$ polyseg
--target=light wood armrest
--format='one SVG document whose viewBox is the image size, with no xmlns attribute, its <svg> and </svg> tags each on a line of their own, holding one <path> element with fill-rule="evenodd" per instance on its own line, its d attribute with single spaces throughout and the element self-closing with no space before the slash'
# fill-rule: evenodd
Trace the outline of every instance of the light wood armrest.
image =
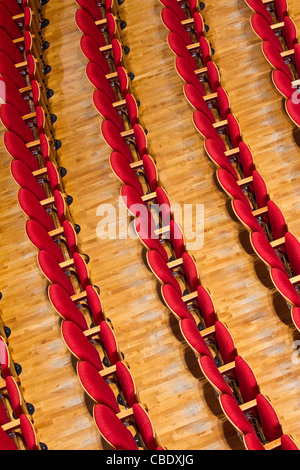
<svg viewBox="0 0 300 470">
<path fill-rule="evenodd" d="M 217 92 L 206 95 L 203 96 L 204 101 L 211 101 L 217 98 L 217 93 L 215 93 Z"/>
<path fill-rule="evenodd" d="M 240 409 L 244 412 L 247 411 L 252 408 L 256 407 L 257 404 L 256 399 L 250 401 L 240 405 Z"/>
<path fill-rule="evenodd" d="M 299 79 L 292 81 L 292 87 L 299 87 L 300 85 L 300 79 Z"/>
<path fill-rule="evenodd" d="M 203 67 L 205 68 L 202 68 L 194 70 L 194 71 L 197 76 L 200 75 L 205 74 L 207 71 L 207 67 Z"/>
<path fill-rule="evenodd" d="M 114 108 L 118 108 L 123 106 L 126 105 L 126 100 L 121 100 L 113 103 L 112 104 Z"/>
<path fill-rule="evenodd" d="M 238 180 L 237 179 L 237 184 L 240 186 L 246 185 L 252 182 L 253 182 L 253 177 L 251 176 L 246 178 L 245 178 Z"/>
<path fill-rule="evenodd" d="M 13 431 L 18 428 L 20 427 L 20 419 L 16 419 L 18 420 L 14 420 L 1 426 L 2 428 L 5 432 L 9 432 Z"/>
<path fill-rule="evenodd" d="M 279 22 L 281 23 L 271 24 L 270 26 L 272 30 L 276 30 L 284 28 L 284 22 Z"/>
<path fill-rule="evenodd" d="M 59 263 L 59 266 L 64 270 L 70 268 L 74 266 L 74 260 L 72 259 L 68 259 L 70 260 L 67 260 L 61 263 Z"/>
<path fill-rule="evenodd" d="M 71 297 L 72 301 L 77 302 L 83 300 L 85 300 L 87 297 L 86 291 L 83 291 L 79 293 L 72 296 Z"/>
<path fill-rule="evenodd" d="M 189 51 L 192 51 L 196 49 L 199 49 L 200 45 L 200 44 L 201 43 L 197 42 L 186 46 Z"/>
<path fill-rule="evenodd" d="M 156 192 L 152 192 L 152 193 L 147 194 L 141 197 L 141 199 L 145 202 L 151 201 L 151 200 L 155 199 L 156 195 Z"/>
<path fill-rule="evenodd" d="M 181 22 L 183 26 L 188 25 L 194 24 L 194 19 L 192 18 L 188 18 L 186 19 L 181 21 Z"/>
<path fill-rule="evenodd" d="M 138 160 L 138 161 L 131 163 L 130 162 L 130 167 L 133 169 L 138 169 L 142 167 L 143 165 L 143 160 Z"/>
<path fill-rule="evenodd" d="M 239 147 L 235 147 L 237 148 L 231 149 L 226 151 L 225 154 L 228 157 L 232 157 L 239 154 Z"/>
<path fill-rule="evenodd" d="M 221 374 L 225 374 L 235 369 L 235 361 L 233 361 L 229 363 L 221 366 L 219 367 L 219 371 Z"/>
<path fill-rule="evenodd" d="M 270 243 L 273 248 L 275 248 L 285 244 L 285 237 L 282 237 L 278 239 L 271 242 Z"/>
<path fill-rule="evenodd" d="M 170 232 L 170 226 L 167 226 L 163 227 L 154 231 L 155 235 L 159 236 L 160 237 L 164 235 L 165 234 Z"/>
<path fill-rule="evenodd" d="M 109 51 L 112 49 L 112 45 L 110 44 L 108 45 L 106 45 L 99 48 L 100 52 L 104 52 Z"/>
<path fill-rule="evenodd" d="M 174 269 L 182 265 L 183 261 L 182 258 L 178 258 L 178 259 L 172 261 L 168 263 L 167 264 L 170 269 Z"/>
<path fill-rule="evenodd" d="M 129 129 L 129 130 L 122 132 L 121 131 L 121 135 L 123 138 L 127 138 L 130 137 L 134 135 L 134 131 L 133 129 Z"/>
<path fill-rule="evenodd" d="M 104 378 L 115 373 L 116 371 L 116 365 L 114 365 L 109 367 L 108 367 L 103 370 L 99 371 L 99 374 Z"/>
<path fill-rule="evenodd" d="M 26 115 L 21 116 L 23 117 L 22 118 L 24 121 L 30 119 L 32 119 L 36 117 L 36 113 L 34 112 L 31 113 Z"/>
<path fill-rule="evenodd" d="M 110 73 L 105 75 L 105 76 L 107 80 L 110 80 L 118 78 L 118 76 L 117 72 L 114 72 Z"/>
<path fill-rule="evenodd" d="M 300 283 L 300 275 L 296 275 L 298 276 L 295 276 L 291 278 L 290 277 L 290 282 L 294 285 Z"/>
<path fill-rule="evenodd" d="M 205 338 L 211 335 L 215 332 L 215 326 L 211 326 L 211 327 L 205 329 L 201 331 L 199 331 L 202 337 Z"/>
<path fill-rule="evenodd" d="M 197 291 L 194 291 L 194 292 L 187 294 L 181 297 L 185 304 L 186 303 L 187 303 L 197 299 L 198 297 L 198 295 Z"/>
<path fill-rule="evenodd" d="M 290 57 L 290 56 L 294 55 L 294 49 L 289 50 L 285 51 L 284 51 L 279 54 L 284 58 Z"/>
<path fill-rule="evenodd" d="M 40 145 L 40 140 L 36 140 L 29 143 L 26 143 L 26 147 L 29 148 L 29 149 Z"/>
<path fill-rule="evenodd" d="M 281 438 L 279 438 L 275 440 L 268 443 L 264 445 L 266 451 L 267 450 L 273 450 L 281 446 Z"/>
<path fill-rule="evenodd" d="M 34 177 L 36 177 L 43 176 L 47 174 L 47 168 L 45 167 L 42 168 L 33 172 L 32 173 Z"/>
<path fill-rule="evenodd" d="M 227 120 L 223 120 L 221 121 L 220 121 L 213 123 L 213 127 L 216 129 L 222 128 L 226 126 L 228 122 Z"/>
<path fill-rule="evenodd" d="M 91 338 L 92 336 L 99 335 L 100 331 L 100 325 L 99 325 L 97 326 L 96 326 L 85 331 L 84 330 L 84 334 L 87 338 Z"/>
<path fill-rule="evenodd" d="M 52 238 L 57 236 L 62 235 L 64 234 L 64 230 L 63 227 L 59 227 L 59 228 L 53 230 L 47 233 L 52 237 Z"/>
<path fill-rule="evenodd" d="M 265 207 L 252 211 L 252 214 L 255 216 L 253 217 L 257 217 L 264 214 L 268 212 L 268 208 L 266 205 Z"/>
</svg>

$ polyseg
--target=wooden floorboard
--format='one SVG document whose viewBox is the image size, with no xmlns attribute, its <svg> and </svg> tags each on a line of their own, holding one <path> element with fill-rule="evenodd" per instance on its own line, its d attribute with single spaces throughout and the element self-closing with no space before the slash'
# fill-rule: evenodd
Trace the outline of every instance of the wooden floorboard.
<svg viewBox="0 0 300 470">
<path fill-rule="evenodd" d="M 52 67 L 48 85 L 56 92 L 51 101 L 52 111 L 59 117 L 55 127 L 56 136 L 63 144 L 59 152 L 61 164 L 69 170 L 64 180 L 66 192 L 75 198 L 71 208 L 72 217 L 81 227 L 79 239 L 82 250 L 91 257 L 90 268 L 93 282 L 101 287 L 101 295 L 106 312 L 113 322 L 120 347 L 129 363 L 142 399 L 147 405 L 159 438 L 169 449 L 241 449 L 242 445 L 230 424 L 223 419 L 215 394 L 202 377 L 193 354 L 184 343 L 175 320 L 161 301 L 157 283 L 145 265 L 143 249 L 136 239 L 99 240 L 96 227 L 102 218 L 96 213 L 100 204 L 112 204 L 123 221 L 126 217 L 118 211 L 119 184 L 109 167 L 109 151 L 100 134 L 101 120 L 92 103 L 92 89 L 85 75 L 86 61 L 79 48 L 81 34 L 75 24 L 76 3 L 72 0 L 50 1 L 44 11 L 50 22 L 44 37 L 52 44 L 45 58 Z M 204 204 L 204 245 L 192 253 L 196 259 L 202 284 L 210 289 L 221 320 L 227 323 L 240 353 L 253 368 L 263 393 L 271 399 L 285 430 L 300 443 L 300 397 L 300 364 L 292 363 L 293 342 L 300 338 L 291 325 L 290 313 L 282 299 L 275 293 L 265 267 L 253 256 L 247 235 L 230 215 L 226 198 L 215 183 L 213 166 L 204 153 L 203 144 L 192 123 L 192 115 L 183 95 L 183 85 L 174 68 L 174 57 L 167 44 L 167 32 L 160 19 L 161 5 L 157 0 L 145 0 L 142 5 L 136 0 L 127 0 L 120 8 L 120 15 L 128 24 L 121 36 L 129 47 L 128 66 L 135 76 L 132 86 L 135 95 L 141 102 L 140 117 L 148 132 L 149 152 L 155 157 L 161 181 L 173 204 Z M 9 342 L 15 361 L 23 365 L 21 380 L 26 400 L 35 405 L 34 421 L 40 439 L 51 449 L 102 449 L 103 445 L 75 373 L 74 364 L 61 338 L 59 320 L 48 301 L 45 281 L 36 263 L 36 252 L 27 239 L 24 230 L 25 219 L 17 203 L 17 187 L 9 174 L 10 157 L 3 148 L 1 138 L 0 265 L 0 283 L 3 299 L 1 303 L 2 318 L 13 329 Z M 300 239 L 299 175 L 300 171 L 299 147 L 300 135 L 285 115 L 281 98 L 275 91 L 270 80 L 270 70 L 261 53 L 260 42 L 250 27 L 250 10 L 242 0 L 206 2 L 204 17 L 210 28 L 207 36 L 215 50 L 214 59 L 221 70 L 222 84 L 229 94 L 233 112 L 240 122 L 244 141 L 251 147 L 257 167 L 265 178 L 271 197 L 283 211 L 291 231 Z M 296 0 L 289 0 L 290 13 L 300 29 L 300 9 Z"/>
</svg>

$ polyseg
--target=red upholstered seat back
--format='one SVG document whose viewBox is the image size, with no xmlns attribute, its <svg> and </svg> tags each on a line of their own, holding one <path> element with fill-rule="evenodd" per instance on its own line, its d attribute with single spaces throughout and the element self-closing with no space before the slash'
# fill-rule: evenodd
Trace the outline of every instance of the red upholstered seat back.
<svg viewBox="0 0 300 470">
<path fill-rule="evenodd" d="M 43 250 L 38 252 L 38 263 L 41 270 L 50 283 L 58 284 L 65 289 L 67 293 L 71 296 L 75 294 L 74 289 L 70 280 L 63 270 L 52 255 Z"/>
<path fill-rule="evenodd" d="M 192 322 L 196 324 L 194 319 L 192 315 L 183 300 L 181 296 L 178 292 L 176 288 L 169 284 L 162 285 L 162 294 L 165 302 L 168 307 L 171 311 L 176 317 L 178 319 L 188 319 Z"/>
<path fill-rule="evenodd" d="M 203 356 L 208 356 L 213 361 L 213 357 L 211 352 L 205 341 L 201 335 L 195 322 L 187 318 L 183 318 L 185 319 L 180 320 L 180 327 L 182 334 L 189 345 L 194 351 L 196 355 Z"/>
<path fill-rule="evenodd" d="M 71 321 L 74 323 L 83 331 L 87 330 L 88 328 L 87 322 L 80 309 L 74 303 L 69 295 L 64 288 L 57 284 L 50 284 L 48 291 L 49 299 L 53 307 L 60 316 L 65 320 Z"/>
<path fill-rule="evenodd" d="M 64 257 L 62 252 L 60 248 L 57 243 L 53 240 L 45 228 L 38 222 L 30 218 L 26 223 L 26 233 L 29 239 L 36 249 L 40 250 L 44 250 L 50 253 L 55 259 L 58 263 L 62 263 L 64 261 Z"/>
</svg>

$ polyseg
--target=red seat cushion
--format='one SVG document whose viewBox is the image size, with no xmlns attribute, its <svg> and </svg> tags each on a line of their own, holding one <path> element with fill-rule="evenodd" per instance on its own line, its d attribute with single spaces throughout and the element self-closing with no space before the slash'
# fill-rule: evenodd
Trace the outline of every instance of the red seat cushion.
<svg viewBox="0 0 300 470">
<path fill-rule="evenodd" d="M 73 355 L 79 360 L 86 361 L 93 365 L 98 371 L 103 370 L 103 366 L 98 352 L 96 348 L 95 348 L 77 325 L 70 321 L 64 320 L 61 325 L 62 336 L 67 346 L 70 350 Z"/>
<path fill-rule="evenodd" d="M 211 110 L 203 98 L 203 95 L 195 85 L 195 84 L 190 83 L 186 83 L 184 86 L 184 92 L 186 99 L 192 107 L 196 110 L 200 111 L 213 123 L 215 122 L 215 118 Z"/>
<path fill-rule="evenodd" d="M 26 233 L 29 239 L 36 249 L 40 250 L 44 250 L 50 253 L 55 259 L 59 263 L 63 263 L 64 259 L 63 253 L 58 245 L 52 238 L 48 233 L 46 229 L 38 222 L 32 219 L 31 219 L 26 222 Z"/>
<path fill-rule="evenodd" d="M 272 233 L 274 240 L 284 237 L 287 232 L 287 225 L 284 217 L 281 211 L 278 206 L 274 203 L 275 202 L 271 200 L 267 202 L 268 212 L 268 216 L 271 228 Z"/>
<path fill-rule="evenodd" d="M 95 25 L 95 22 L 91 16 L 86 11 L 82 9 L 78 9 L 75 14 L 75 20 L 78 27 L 80 29 L 82 33 L 87 35 L 93 38 L 96 42 L 98 46 L 98 47 L 102 47 L 106 45 L 106 43 L 103 35 L 99 28 Z"/>
<path fill-rule="evenodd" d="M 0 450 L 5 450 L 9 451 L 14 450 L 18 450 L 18 448 L 14 441 L 10 438 L 2 428 L 0 425 Z"/>
<path fill-rule="evenodd" d="M 265 450 L 264 446 L 263 445 L 257 436 L 253 433 L 247 433 L 244 437 L 244 443 L 247 450 L 255 450 L 253 451 L 260 450 Z"/>
<path fill-rule="evenodd" d="M 293 322 L 296 328 L 300 331 L 300 307 L 293 307 L 291 311 L 291 314 Z"/>
<path fill-rule="evenodd" d="M 263 261 L 269 268 L 276 268 L 280 269 L 284 272 L 286 272 L 285 268 L 281 260 L 274 249 L 272 247 L 265 235 L 258 232 L 252 232 L 250 235 L 251 244 L 255 252 Z"/>
<path fill-rule="evenodd" d="M 140 403 L 133 404 L 133 409 L 134 419 L 140 434 L 141 434 L 144 443 L 147 450 L 155 450 L 158 444 L 156 438 L 155 431 L 150 418 L 147 412 Z"/>
<path fill-rule="evenodd" d="M 217 320 L 217 316 L 215 311 L 215 307 L 212 299 L 207 289 L 200 285 L 199 287 L 198 285 L 197 292 L 198 296 L 197 298 L 199 307 L 205 323 L 206 328 L 207 328 L 214 325 Z"/>
<path fill-rule="evenodd" d="M 65 289 L 67 293 L 71 296 L 75 294 L 72 284 L 70 280 L 63 270 L 59 265 L 53 256 L 49 253 L 43 250 L 38 252 L 38 263 L 40 268 L 49 282 L 54 284 L 58 284 Z"/>
<path fill-rule="evenodd" d="M 77 371 L 79 380 L 82 386 L 88 395 L 97 403 L 103 404 L 111 409 L 116 414 L 120 412 L 120 409 L 114 393 L 112 389 L 100 374 L 96 368 L 88 362 L 84 361 L 79 361 L 77 365 Z"/>
<path fill-rule="evenodd" d="M 261 40 L 271 42 L 277 48 L 279 52 L 283 52 L 283 48 L 281 43 L 279 39 L 271 28 L 268 22 L 259 14 L 256 13 L 252 15 L 251 20 L 251 24 L 254 31 Z"/>
<path fill-rule="evenodd" d="M 20 417 L 20 425 L 22 434 L 25 441 L 26 446 L 28 450 L 37 450 L 38 448 L 38 443 L 37 438 L 34 427 L 33 427 L 32 423 L 27 415 L 23 414 Z"/>
<path fill-rule="evenodd" d="M 287 274 L 286 275 L 283 271 L 276 268 L 271 268 L 271 278 L 274 285 L 277 289 L 290 305 L 300 307 L 300 295 L 290 281 Z"/>
<path fill-rule="evenodd" d="M 263 41 L 262 48 L 263 55 L 273 68 L 282 72 L 292 81 L 293 79 L 293 75 L 290 68 L 289 67 L 285 62 L 279 51 L 273 43 L 269 41 Z"/>
<path fill-rule="evenodd" d="M 95 0 L 90 1 L 86 0 L 77 0 L 78 5 L 90 15 L 93 19 L 95 21 L 101 20 L 103 18 L 100 7 L 97 4 Z"/>
<path fill-rule="evenodd" d="M 204 114 L 198 111 L 194 111 L 193 116 L 193 122 L 197 131 L 199 132 L 203 139 L 212 139 L 216 141 L 224 152 L 226 151 L 226 146 L 222 138 L 209 120 Z"/>
<path fill-rule="evenodd" d="M 199 364 L 204 375 L 211 384 L 216 390 L 218 394 L 226 394 L 234 398 L 233 392 L 220 372 L 216 364 L 212 359 L 207 356 L 201 356 L 199 359 Z"/>
<path fill-rule="evenodd" d="M 118 152 L 124 155 L 124 156 L 131 164 L 133 161 L 132 155 L 129 146 L 125 142 L 116 126 L 110 121 L 104 120 L 101 125 L 101 129 L 102 135 L 105 141 L 112 151 Z"/>
<path fill-rule="evenodd" d="M 269 196 L 265 181 L 264 180 L 261 174 L 256 170 L 254 170 L 252 174 L 253 178 L 253 188 L 254 190 L 257 207 L 260 208 L 267 206 L 267 204 L 269 200 Z"/>
<path fill-rule="evenodd" d="M 221 321 L 217 320 L 215 323 L 215 334 L 217 342 L 218 347 L 224 364 L 227 364 L 235 360 L 236 354 L 237 356 L 237 351 L 232 337 L 227 327 Z"/>
<path fill-rule="evenodd" d="M 85 318 L 79 309 L 72 300 L 68 293 L 61 286 L 57 284 L 51 284 L 48 289 L 49 299 L 53 307 L 60 316 L 64 319 L 70 321 L 74 323 L 83 331 L 87 330 L 88 326 Z"/>
<path fill-rule="evenodd" d="M 231 199 L 238 199 L 242 201 L 245 205 L 251 209 L 251 204 L 239 185 L 238 185 L 236 181 L 228 171 L 222 168 L 217 170 L 216 175 L 219 183 L 222 188 L 228 195 Z"/>
<path fill-rule="evenodd" d="M 99 67 L 105 75 L 110 74 L 110 69 L 109 65 L 104 56 L 99 49 L 97 42 L 94 38 L 88 35 L 84 34 L 81 39 L 80 42 L 81 49 L 86 58 L 92 63 L 93 63 Z M 102 75 L 99 76 L 97 82 L 94 83 L 96 79 L 97 68 L 93 67 L 88 64 L 87 68 L 89 72 L 88 77 L 95 87 L 97 83 L 99 83 L 102 78 Z"/>
<path fill-rule="evenodd" d="M 102 305 L 101 300 L 94 286 L 88 285 L 86 287 L 87 300 L 90 311 L 94 321 L 95 325 L 100 325 L 100 324 L 105 318 Z"/>
<path fill-rule="evenodd" d="M 10 376 L 9 375 L 6 379 L 6 386 L 9 397 L 13 410 L 15 419 L 19 419 L 23 411 L 22 410 L 22 398 L 20 392 L 20 390 L 14 378 Z"/>
<path fill-rule="evenodd" d="M 249 422 L 240 408 L 236 400 L 227 394 L 222 394 L 219 398 L 221 406 L 225 414 L 229 420 L 236 428 L 241 434 L 255 433 L 254 429 Z"/>
<path fill-rule="evenodd" d="M 124 155 L 118 152 L 112 152 L 110 156 L 110 164 L 112 169 L 114 173 L 119 179 L 122 183 L 133 187 L 138 192 L 140 196 L 144 196 L 144 191 L 141 183 L 138 177 L 130 166 L 128 160 L 124 156 Z"/>
<path fill-rule="evenodd" d="M 234 167 L 230 162 L 227 156 L 225 155 L 224 150 L 220 147 L 219 143 L 212 139 L 207 139 L 204 143 L 204 147 L 207 154 L 216 166 L 218 168 L 222 168 L 228 171 L 236 181 L 239 177 Z"/>
<path fill-rule="evenodd" d="M 180 296 L 182 293 L 180 285 L 165 261 L 164 260 L 159 253 L 154 250 L 147 251 L 147 261 L 150 268 L 153 273 L 162 284 L 169 284 L 173 286 L 177 291 Z"/>
<path fill-rule="evenodd" d="M 121 388 L 123 395 L 128 406 L 131 407 L 137 402 L 137 393 L 135 383 L 131 373 L 127 366 L 121 361 L 116 362 L 116 372 L 117 378 Z"/>
<path fill-rule="evenodd" d="M 235 371 L 238 379 L 238 383 L 241 394 L 243 398 L 244 402 L 247 402 L 255 399 L 259 392 L 259 387 L 254 373 L 249 365 L 244 358 L 238 355 L 235 359 Z"/>
<path fill-rule="evenodd" d="M 120 356 L 119 352 L 116 338 L 113 330 L 107 321 L 102 321 L 100 324 L 100 331 L 101 341 L 106 352 L 110 363 L 112 365 L 116 364 L 120 359 Z"/>
<path fill-rule="evenodd" d="M 288 231 L 285 235 L 285 242 L 287 254 L 293 271 L 294 275 L 299 275 L 300 273 L 300 244 L 299 242 L 293 234 L 289 232 Z"/>
<path fill-rule="evenodd" d="M 39 164 L 37 160 L 26 146 L 22 139 L 12 132 L 9 131 L 4 133 L 4 140 L 5 146 L 8 152 L 14 159 L 19 160 L 26 164 L 31 171 L 35 171 L 39 169 Z"/>
<path fill-rule="evenodd" d="M 232 207 L 236 215 L 243 225 L 251 232 L 256 232 L 261 233 L 261 234 L 266 236 L 264 231 L 261 225 L 260 225 L 250 209 L 249 206 L 245 205 L 245 203 L 238 199 L 233 199 L 232 202 Z"/>
<path fill-rule="evenodd" d="M 263 394 L 258 394 L 256 398 L 257 404 L 257 408 L 260 420 L 264 434 L 267 440 L 270 441 L 276 440 L 282 436 L 282 429 L 279 420 L 275 411 L 273 407 L 267 398 Z"/>
<path fill-rule="evenodd" d="M 168 307 L 175 316 L 179 319 L 184 319 L 186 318 L 195 323 L 194 317 L 192 315 L 186 305 L 182 299 L 181 294 L 179 294 L 176 288 L 169 284 L 162 285 L 162 294 L 165 302 Z"/>
<path fill-rule="evenodd" d="M 282 435 L 281 438 L 281 449 L 284 450 L 299 450 L 299 448 L 293 440 L 289 435 Z"/>
<path fill-rule="evenodd" d="M 103 437 L 114 449 L 119 450 L 138 450 L 138 447 L 131 432 L 130 432 L 112 410 L 105 406 L 98 403 L 94 408 L 93 412 L 95 421 L 97 426 L 100 433 Z"/>
<path fill-rule="evenodd" d="M 37 199 L 31 192 L 26 189 L 21 188 L 18 193 L 18 201 L 21 208 L 28 218 L 35 220 L 41 224 L 48 232 L 54 230 L 55 228 L 53 221 L 51 217 Z"/>
<path fill-rule="evenodd" d="M 40 202 L 48 197 L 43 187 L 33 175 L 31 171 L 26 164 L 19 160 L 12 160 L 11 165 L 11 173 L 16 183 L 22 188 L 24 188 L 31 192 Z"/>
<path fill-rule="evenodd" d="M 295 89 L 292 85 L 292 84 L 291 80 L 287 77 L 287 75 L 279 70 L 273 70 L 272 73 L 272 77 L 273 83 L 277 90 L 282 94 L 284 98 L 288 99 L 292 99 Z"/>
<path fill-rule="evenodd" d="M 195 321 L 191 321 L 190 319 L 186 318 L 180 320 L 180 328 L 183 336 L 190 347 L 192 348 L 196 355 L 201 356 L 208 356 L 212 361 L 213 359 L 212 354 L 207 344 L 199 331 Z"/>
<path fill-rule="evenodd" d="M 255 169 L 252 153 L 250 149 L 245 142 L 240 142 L 238 146 L 239 146 L 239 158 L 241 166 L 243 170 L 244 176 L 246 178 L 252 176 L 253 172 Z"/>
</svg>

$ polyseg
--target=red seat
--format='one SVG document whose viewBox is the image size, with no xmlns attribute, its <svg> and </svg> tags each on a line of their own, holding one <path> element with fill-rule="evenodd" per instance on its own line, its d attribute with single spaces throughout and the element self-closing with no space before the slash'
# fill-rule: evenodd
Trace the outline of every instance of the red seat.
<svg viewBox="0 0 300 470">
<path fill-rule="evenodd" d="M 293 80 L 293 76 L 291 70 L 287 64 L 285 62 L 278 49 L 272 42 L 268 41 L 263 41 L 262 46 L 262 51 L 265 58 L 269 63 L 273 69 L 280 71 L 286 75 L 288 79 Z"/>
<path fill-rule="evenodd" d="M 213 361 L 213 357 L 211 352 L 207 344 L 201 335 L 197 327 L 196 323 L 187 318 L 182 318 L 179 323 L 181 332 L 185 340 L 194 352 L 197 357 L 201 357 L 206 356 Z"/>
<path fill-rule="evenodd" d="M 51 284 L 48 289 L 48 293 L 49 299 L 53 307 L 58 314 L 65 320 L 71 321 L 77 325 L 82 331 L 88 330 L 88 325 L 86 319 L 79 308 L 75 304 L 68 293 L 61 285 L 57 284 Z"/>
<path fill-rule="evenodd" d="M 53 239 L 49 234 L 45 228 L 38 222 L 30 218 L 26 223 L 26 233 L 30 241 L 37 250 L 43 250 L 49 252 L 55 259 L 59 263 L 64 262 L 64 258 L 63 253 L 59 246 Z"/>
<path fill-rule="evenodd" d="M 199 357 L 199 363 L 201 370 L 203 374 L 215 390 L 218 395 L 226 394 L 234 398 L 234 394 L 226 381 L 220 372 L 215 362 L 207 356 L 204 355 Z"/>
<path fill-rule="evenodd" d="M 269 269 L 276 268 L 281 270 L 286 273 L 285 267 L 276 252 L 272 247 L 270 243 L 267 239 L 265 235 L 258 232 L 252 232 L 250 235 L 251 244 L 255 252 L 260 259 L 266 264 Z"/>
<path fill-rule="evenodd" d="M 300 307 L 300 296 L 296 289 L 290 281 L 288 275 L 281 270 L 276 268 L 272 268 L 270 272 L 271 278 L 273 283 L 275 287 L 278 291 L 285 299 L 288 304 L 293 307 Z"/>
<path fill-rule="evenodd" d="M 173 285 L 169 284 L 164 284 L 162 287 L 162 295 L 165 303 L 170 310 L 173 314 L 178 320 L 183 319 L 188 319 L 196 325 L 195 319 L 190 312 L 183 300 L 181 295 L 178 291 Z"/>
<path fill-rule="evenodd" d="M 231 199 L 238 199 L 243 202 L 248 207 L 252 210 L 251 204 L 239 185 L 238 185 L 236 181 L 228 171 L 221 168 L 222 169 L 218 169 L 216 173 L 217 179 L 221 187 L 227 194 Z"/>
<path fill-rule="evenodd" d="M 257 232 L 262 234 L 262 236 L 266 236 L 264 231 L 262 227 L 254 216 L 249 206 L 239 199 L 233 199 L 232 202 L 232 207 L 235 214 L 239 220 L 249 232 Z"/>
<path fill-rule="evenodd" d="M 251 25 L 253 30 L 259 38 L 263 41 L 268 41 L 272 43 L 276 48 L 279 52 L 283 52 L 283 47 L 279 39 L 275 34 L 275 32 L 271 29 L 270 24 L 266 21 L 264 17 L 259 14 L 255 13 L 254 13 L 251 18 Z"/>
<path fill-rule="evenodd" d="M 289 232 L 288 231 L 285 235 L 285 244 L 286 250 L 291 266 L 293 272 L 295 276 L 300 275 L 300 244 L 299 242 L 293 234 Z"/>
<path fill-rule="evenodd" d="M 293 95 L 295 92 L 295 87 L 292 86 L 292 83 L 285 73 L 279 70 L 273 70 L 272 73 L 272 80 L 275 87 L 282 96 L 286 99 L 292 99 Z"/>
</svg>

